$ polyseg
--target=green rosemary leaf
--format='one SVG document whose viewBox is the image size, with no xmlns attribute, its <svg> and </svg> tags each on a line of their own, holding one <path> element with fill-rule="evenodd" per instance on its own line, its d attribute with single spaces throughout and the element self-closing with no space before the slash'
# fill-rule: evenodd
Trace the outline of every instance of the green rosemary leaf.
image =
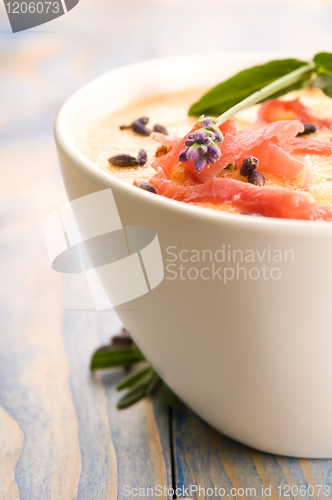
<svg viewBox="0 0 332 500">
<path fill-rule="evenodd" d="M 147 364 L 141 368 L 138 369 L 129 374 L 120 381 L 116 388 L 119 391 L 132 386 L 152 371 L 152 367 L 148 364 Z"/>
<path fill-rule="evenodd" d="M 98 349 L 93 355 L 91 360 L 90 369 L 92 370 L 108 368 L 121 366 L 128 367 L 135 363 L 136 363 L 145 359 L 141 353 L 134 344 L 133 346 L 123 347 L 110 347 Z"/>
<path fill-rule="evenodd" d="M 153 372 L 152 376 L 146 387 L 146 395 L 150 395 L 155 389 L 158 385 L 161 379 L 160 379 L 159 375 L 155 372 Z"/>
<path fill-rule="evenodd" d="M 146 392 L 146 384 L 139 384 L 135 386 L 129 391 L 118 401 L 117 406 L 118 409 L 124 409 L 132 405 L 137 402 L 145 396 Z"/>
<path fill-rule="evenodd" d="M 324 52 L 322 52 L 315 55 L 313 60 L 316 65 L 317 65 L 319 71 L 323 71 L 325 73 L 332 75 L 332 53 Z"/>
<path fill-rule="evenodd" d="M 314 85 L 322 90 L 328 97 L 332 98 L 332 74 L 319 74 L 315 80 Z"/>
<path fill-rule="evenodd" d="M 175 407 L 178 402 L 178 398 L 175 393 L 171 390 L 165 382 L 162 383 L 162 388 L 165 401 L 167 405 L 167 406 L 174 407 Z"/>
<path fill-rule="evenodd" d="M 192 105 L 189 111 L 189 116 L 200 116 L 201 114 L 210 115 L 220 115 L 246 98 L 280 78 L 309 63 L 294 59 L 285 59 L 283 60 L 276 60 L 244 70 L 234 76 L 219 84 L 206 93 L 199 101 Z M 300 88 L 304 85 L 304 81 L 308 79 L 308 74 L 299 81 L 292 84 L 292 91 L 296 88 Z M 288 86 L 281 92 L 285 93 L 290 90 Z"/>
</svg>

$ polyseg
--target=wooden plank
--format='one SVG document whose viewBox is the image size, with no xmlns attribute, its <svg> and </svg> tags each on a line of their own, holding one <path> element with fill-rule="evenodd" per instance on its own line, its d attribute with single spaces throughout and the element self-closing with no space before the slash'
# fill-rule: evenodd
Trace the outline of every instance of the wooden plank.
<svg viewBox="0 0 332 500">
<path fill-rule="evenodd" d="M 82 464 L 82 473 L 78 489 L 80 499 L 103 498 L 114 498 L 117 485 L 118 498 L 122 498 L 123 488 L 126 484 L 132 488 L 146 488 L 158 485 L 170 487 L 172 483 L 170 461 L 169 423 L 167 410 L 160 398 L 155 398 L 153 402 L 148 398 L 125 410 L 120 411 L 115 408 L 120 395 L 114 388 L 124 374 L 123 369 L 107 370 L 91 375 L 88 369 L 91 354 L 99 345 L 108 343 L 111 336 L 119 331 L 121 326 L 115 312 L 94 312 L 84 296 L 87 290 L 80 276 L 67 278 L 65 287 L 67 297 L 71 304 L 68 310 L 64 312 L 65 338 L 66 349 L 70 363 L 70 382 L 75 406 L 78 418 Z M 77 311 L 72 310 L 72 297 L 75 297 Z"/>
<path fill-rule="evenodd" d="M 0 189 L 1 200 L 0 271 L 3 285 L 0 289 L 0 500 L 25 499 L 104 499 L 123 498 L 122 489 L 123 484 L 148 486 L 156 484 L 171 485 L 169 451 L 168 415 L 160 403 L 147 400 L 123 412 L 116 410 L 115 406 L 118 395 L 113 385 L 121 376 L 120 371 L 91 376 L 88 366 L 91 353 L 119 327 L 119 321 L 111 314 L 81 311 L 69 311 L 64 309 L 89 309 L 93 307 L 90 293 L 82 276 L 64 276 L 53 271 L 48 260 L 43 231 L 44 218 L 54 209 L 66 201 L 62 186 L 55 172 L 56 159 L 52 155 L 53 143 L 40 137 L 24 141 L 21 137 L 2 147 L 0 162 L 8 167 L 3 173 Z M 15 198 L 10 190 L 15 183 Z"/>
<path fill-rule="evenodd" d="M 2 223 L 0 271 L 4 285 L 0 289 L 0 325 L 1 329 L 0 348 L 0 404 L 3 409 L 2 415 L 8 414 L 14 422 L 15 433 L 5 452 L 11 467 L 10 476 L 14 478 L 20 498 L 31 498 L 32 492 L 35 498 L 73 498 L 76 493 L 81 469 L 78 443 L 77 420 L 68 384 L 68 365 L 63 346 L 61 327 L 61 314 L 60 302 L 62 286 L 62 277 L 51 270 L 45 249 L 42 220 L 54 202 L 63 199 L 57 182 L 51 183 L 48 177 L 53 166 L 49 159 L 49 149 L 38 141 L 23 141 L 21 137 L 19 142 L 14 141 L 2 149 L 1 164 L 6 166 L 2 173 L 1 194 Z M 1 441 L 6 438 L 6 426 L 0 426 Z M 6 470 L 0 469 L 0 483 L 4 482 Z M 25 168 L 29 174 L 30 183 L 24 181 Z M 53 188 L 45 197 L 45 188 L 49 186 Z M 23 450 L 18 453 L 20 440 Z M 11 191 L 15 184 L 15 198 Z"/>
<path fill-rule="evenodd" d="M 179 404 L 174 413 L 173 430 L 177 487 L 186 489 L 193 498 L 201 500 L 211 498 L 207 488 L 224 488 L 227 496 L 232 497 L 230 488 L 235 488 L 238 493 L 234 498 L 240 499 L 247 498 L 255 499 L 269 497 L 274 500 L 281 497 L 277 487 L 309 485 L 328 485 L 327 489 L 321 491 L 319 498 L 330 497 L 329 490 L 332 480 L 331 470 L 332 460 L 310 460 L 282 457 L 257 451 L 234 441 L 217 432 L 193 413 L 184 404 Z M 290 493 L 290 497 L 303 499 L 318 498 L 315 493 L 312 497 L 306 492 L 303 496 Z M 190 485 L 201 485 L 201 490 L 189 492 Z M 271 494 L 264 489 L 270 488 Z M 283 489 L 283 493 L 288 492 Z"/>
</svg>

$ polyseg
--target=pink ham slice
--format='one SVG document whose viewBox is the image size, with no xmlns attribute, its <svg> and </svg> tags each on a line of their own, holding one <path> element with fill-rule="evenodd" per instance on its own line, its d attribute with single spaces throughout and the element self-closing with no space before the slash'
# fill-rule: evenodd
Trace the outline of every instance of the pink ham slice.
<svg viewBox="0 0 332 500">
<path fill-rule="evenodd" d="M 309 154 L 328 155 L 332 154 L 332 141 L 319 141 L 317 140 L 296 138 L 285 142 L 282 145 L 283 148 L 288 151 L 292 154 Z"/>
<path fill-rule="evenodd" d="M 226 135 L 220 147 L 222 155 L 218 161 L 205 168 L 199 173 L 195 172 L 194 161 L 189 161 L 184 164 L 187 169 L 195 176 L 199 182 L 205 182 L 213 177 L 217 176 L 228 164 L 250 155 L 250 151 L 262 145 L 261 153 L 263 152 L 267 142 L 272 139 L 277 142 L 283 142 L 295 138 L 298 133 L 304 130 L 303 124 L 297 120 L 286 120 L 272 123 L 263 127 L 253 129 L 238 131 L 233 134 Z M 299 163 L 295 164 L 291 164 L 290 158 L 288 156 L 286 160 L 292 170 L 300 168 Z M 275 163 L 273 168 L 275 172 L 277 164 Z M 283 169 L 282 164 L 279 168 Z"/>
<path fill-rule="evenodd" d="M 293 180 L 303 168 L 303 163 L 293 157 L 277 144 L 271 140 L 265 142 L 242 155 L 240 159 L 236 163 L 239 170 L 245 157 L 249 156 L 253 156 L 259 159 L 259 171 L 278 174 Z"/>
<path fill-rule="evenodd" d="M 297 187 L 306 190 L 308 190 L 311 185 L 312 181 L 313 173 L 313 168 L 309 155 L 306 155 L 303 168 L 295 179 L 294 184 Z"/>
<path fill-rule="evenodd" d="M 326 127 L 332 131 L 332 118 L 320 118 L 310 109 L 302 104 L 299 99 L 288 101 L 284 101 L 275 99 L 271 99 L 264 102 L 259 109 L 256 125 L 259 126 L 281 120 L 289 119 L 290 120 L 297 119 L 304 123 L 312 123 L 316 125 L 320 128 Z"/>
<path fill-rule="evenodd" d="M 154 185 L 158 194 L 177 200 L 184 202 L 226 202 L 238 208 L 244 213 L 256 213 L 268 217 L 273 217 L 289 219 L 320 220 L 324 220 L 328 221 L 332 220 L 332 209 L 326 206 L 318 204 L 310 194 L 292 190 L 285 188 L 274 188 L 257 186 L 244 182 L 228 178 L 213 178 L 203 184 L 192 186 L 181 186 L 165 178 L 165 174 L 160 170 L 149 182 Z"/>
<path fill-rule="evenodd" d="M 276 174 L 281 176 L 285 179 L 291 180 L 294 186 L 298 188 L 308 189 L 311 183 L 312 175 L 311 164 L 307 157 L 304 163 L 296 159 L 288 153 L 276 143 L 272 140 L 265 142 L 243 155 L 237 162 L 237 168 L 240 169 L 244 158 L 247 156 L 253 156 L 259 158 L 259 172 Z"/>
</svg>

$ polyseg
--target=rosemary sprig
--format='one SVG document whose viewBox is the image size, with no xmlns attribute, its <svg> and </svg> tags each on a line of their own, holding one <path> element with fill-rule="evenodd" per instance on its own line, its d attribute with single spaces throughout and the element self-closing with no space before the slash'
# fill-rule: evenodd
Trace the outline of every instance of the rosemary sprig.
<svg viewBox="0 0 332 500">
<path fill-rule="evenodd" d="M 150 364 L 146 362 L 144 357 L 135 345 L 125 330 L 121 334 L 114 337 L 109 345 L 101 347 L 93 354 L 90 365 L 91 370 L 111 368 L 122 366 L 126 369 L 136 363 L 140 363 L 139 367 L 127 375 L 120 381 L 116 387 L 118 391 L 129 389 L 123 397 L 117 402 L 117 409 L 123 409 L 129 407 L 141 399 L 154 393 L 159 386 L 162 389 L 165 401 L 168 406 L 173 406 L 177 403 L 177 398 L 170 388 L 165 384 L 154 370 Z M 144 360 L 143 367 L 141 365 Z"/>
<path fill-rule="evenodd" d="M 130 373 L 121 380 L 121 381 L 116 387 L 117 390 L 120 391 L 126 388 L 132 387 L 134 385 L 143 378 L 150 375 L 151 372 L 153 371 L 151 366 L 149 364 L 145 364 L 142 368 L 137 369 L 134 371 Z"/>
<path fill-rule="evenodd" d="M 93 355 L 91 360 L 90 369 L 92 370 L 109 368 L 122 366 L 128 368 L 133 364 L 144 360 L 145 359 L 135 345 L 131 346 L 125 347 L 115 347 L 109 346 L 98 349 Z"/>
</svg>

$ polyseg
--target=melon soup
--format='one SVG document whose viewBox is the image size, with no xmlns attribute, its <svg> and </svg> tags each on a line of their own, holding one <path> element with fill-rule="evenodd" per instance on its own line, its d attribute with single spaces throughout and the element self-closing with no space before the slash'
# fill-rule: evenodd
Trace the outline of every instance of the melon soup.
<svg viewBox="0 0 332 500">
<path fill-rule="evenodd" d="M 156 150 L 162 145 L 151 136 L 136 135 L 131 129 L 118 129 L 139 117 L 149 116 L 149 127 L 159 124 L 167 128 L 171 140 L 187 133 L 195 121 L 187 116 L 188 106 L 208 88 L 245 67 L 266 61 L 267 56 L 214 56 L 181 57 L 158 61 L 151 61 L 110 72 L 79 91 L 65 103 L 56 120 L 55 135 L 61 169 L 69 201 L 111 187 L 123 226 L 148 226 L 157 232 L 164 263 L 164 279 L 157 287 L 142 296 L 114 308 L 144 355 L 164 380 L 185 403 L 215 428 L 238 441 L 262 450 L 291 456 L 325 458 L 332 457 L 331 327 L 332 321 L 332 225 L 324 220 L 303 220 L 242 215 L 243 210 L 234 204 L 220 201 L 184 199 L 184 203 L 167 197 L 169 190 L 158 196 L 132 184 L 151 180 L 156 171 L 151 164 L 168 156 L 155 157 Z M 263 189 L 284 189 L 297 196 L 309 196 L 326 210 L 331 208 L 331 155 L 305 153 L 290 154 L 303 166 L 307 155 L 312 176 L 306 187 L 300 170 L 291 178 L 261 169 L 266 181 L 263 187 L 250 184 L 238 169 L 224 169 L 216 175 L 217 180 L 237 181 L 242 186 Z M 144 166 L 124 167 L 111 166 L 107 158 L 123 153 L 137 157 L 139 149 L 146 150 L 148 159 Z M 332 116 L 321 96 L 305 90 L 300 100 L 321 116 Z M 170 182 L 176 184 L 175 194 L 182 188 L 188 189 L 190 176 L 180 169 L 171 173 Z M 245 131 L 252 126 L 257 108 L 237 116 L 237 128 Z M 301 139 L 330 142 L 330 132 L 322 129 Z M 100 279 L 106 293 L 112 285 L 101 272 Z M 194 190 L 201 184 L 191 177 Z M 276 123 L 277 135 L 284 125 Z"/>
</svg>

